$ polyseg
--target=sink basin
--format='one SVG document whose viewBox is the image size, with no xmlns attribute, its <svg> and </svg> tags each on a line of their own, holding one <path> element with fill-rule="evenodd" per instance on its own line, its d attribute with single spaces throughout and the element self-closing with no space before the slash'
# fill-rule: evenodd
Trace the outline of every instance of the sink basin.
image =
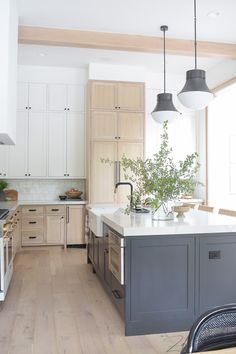
<svg viewBox="0 0 236 354">
<path fill-rule="evenodd" d="M 123 209 L 117 206 L 111 207 L 113 206 L 109 207 L 92 207 L 94 208 L 88 210 L 89 222 L 89 227 L 92 232 L 98 237 L 102 237 L 103 235 L 103 227 L 101 217 L 102 214 L 107 214 L 120 213 L 124 210 Z"/>
</svg>

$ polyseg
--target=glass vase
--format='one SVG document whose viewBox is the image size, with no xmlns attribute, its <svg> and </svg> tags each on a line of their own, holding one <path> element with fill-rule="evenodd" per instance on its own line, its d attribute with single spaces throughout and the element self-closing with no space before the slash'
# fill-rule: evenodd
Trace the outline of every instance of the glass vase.
<svg viewBox="0 0 236 354">
<path fill-rule="evenodd" d="M 155 220 L 163 221 L 172 220 L 174 219 L 174 214 L 172 210 L 172 206 L 170 202 L 168 201 L 163 201 L 159 207 L 158 209 L 154 209 L 152 212 L 152 219 Z"/>
</svg>

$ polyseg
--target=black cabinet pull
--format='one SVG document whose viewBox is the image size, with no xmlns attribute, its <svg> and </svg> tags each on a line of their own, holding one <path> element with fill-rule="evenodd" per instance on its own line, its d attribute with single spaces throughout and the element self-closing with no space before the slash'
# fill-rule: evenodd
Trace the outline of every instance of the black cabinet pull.
<svg viewBox="0 0 236 354">
<path fill-rule="evenodd" d="M 38 237 L 34 236 L 29 236 L 29 239 L 36 239 Z"/>
<path fill-rule="evenodd" d="M 116 299 L 122 299 L 122 295 L 121 297 L 119 290 L 112 290 L 112 293 Z"/>
<path fill-rule="evenodd" d="M 29 212 L 36 212 L 36 209 L 29 209 Z"/>
<path fill-rule="evenodd" d="M 34 221 L 30 221 L 29 224 L 36 224 L 38 222 Z"/>
<path fill-rule="evenodd" d="M 51 211 L 59 211 L 59 209 L 51 209 Z"/>
</svg>

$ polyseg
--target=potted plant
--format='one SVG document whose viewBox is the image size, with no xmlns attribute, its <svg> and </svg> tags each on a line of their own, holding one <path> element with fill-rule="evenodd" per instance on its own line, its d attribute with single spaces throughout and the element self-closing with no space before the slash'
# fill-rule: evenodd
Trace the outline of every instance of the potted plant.
<svg viewBox="0 0 236 354">
<path fill-rule="evenodd" d="M 4 189 L 7 188 L 8 184 L 6 181 L 2 180 L 0 180 L 0 201 L 4 201 L 5 199 Z"/>
<path fill-rule="evenodd" d="M 125 173 L 125 178 L 134 183 L 134 197 L 133 195 L 134 204 L 139 203 L 151 206 L 153 211 L 153 218 L 155 218 L 156 211 L 158 214 L 156 218 L 165 220 L 174 218 L 171 208 L 169 206 L 169 202 L 180 198 L 182 195 L 192 193 L 198 183 L 196 179 L 196 175 L 200 166 L 197 160 L 198 156 L 197 153 L 187 155 L 183 161 L 179 161 L 176 163 L 171 155 L 172 153 L 172 148 L 169 148 L 168 129 L 168 123 L 167 121 L 163 123 L 163 132 L 161 136 L 161 144 L 158 152 L 154 154 L 153 158 L 144 160 L 140 158 L 132 159 L 122 156 L 121 164 Z"/>
</svg>

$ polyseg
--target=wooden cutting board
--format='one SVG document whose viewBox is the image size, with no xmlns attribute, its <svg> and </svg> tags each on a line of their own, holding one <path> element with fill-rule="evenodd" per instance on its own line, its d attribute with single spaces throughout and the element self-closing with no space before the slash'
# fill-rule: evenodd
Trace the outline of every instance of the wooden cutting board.
<svg viewBox="0 0 236 354">
<path fill-rule="evenodd" d="M 17 191 L 13 189 L 6 189 L 4 190 L 5 198 L 7 198 L 7 200 L 12 201 L 17 201 L 18 199 L 18 191 Z"/>
</svg>

